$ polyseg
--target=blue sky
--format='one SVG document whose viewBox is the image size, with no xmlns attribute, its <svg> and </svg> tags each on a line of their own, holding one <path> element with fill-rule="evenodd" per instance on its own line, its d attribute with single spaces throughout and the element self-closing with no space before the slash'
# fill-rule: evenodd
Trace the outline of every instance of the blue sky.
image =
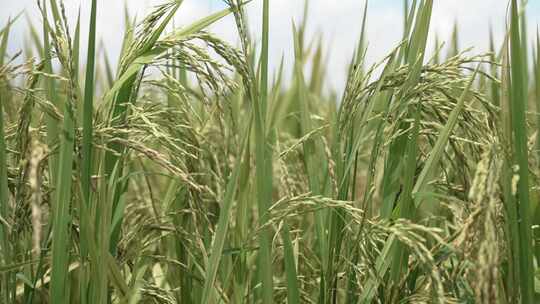
<svg viewBox="0 0 540 304">
<path fill-rule="evenodd" d="M 322 34 L 330 55 L 327 65 L 331 77 L 330 86 L 339 88 L 344 79 L 344 72 L 359 34 L 360 25 L 364 0 L 309 0 L 310 8 L 309 23 L 309 35 Z M 432 23 L 432 37 L 437 33 L 443 42 L 450 37 L 454 21 L 458 21 L 460 32 L 460 43 L 462 47 L 474 46 L 477 52 L 483 51 L 487 48 L 488 26 L 492 23 L 497 41 L 501 41 L 504 34 L 507 0 L 435 0 Z M 403 0 L 371 0 L 369 5 L 368 20 L 368 32 L 369 48 L 367 60 L 373 62 L 382 59 L 401 37 Z M 123 26 L 123 6 L 126 1 L 132 13 L 141 17 L 155 4 L 165 0 L 98 0 L 98 35 L 108 51 L 111 60 L 115 62 L 119 50 Z M 276 66 L 283 55 L 287 63 L 293 58 L 291 27 L 293 20 L 300 21 L 304 0 L 271 0 L 271 50 L 271 65 Z M 175 24 L 179 25 L 186 24 L 222 7 L 223 3 L 219 0 L 185 0 L 176 17 Z M 9 16 L 24 10 L 34 23 L 39 26 L 39 14 L 34 0 L 0 0 L 0 24 L 5 24 Z M 86 33 L 85 27 L 88 19 L 89 1 L 81 0 L 64 0 L 70 17 L 73 21 L 82 2 L 82 33 Z M 21 49 L 27 33 L 26 18 L 20 18 L 15 27 L 10 44 L 10 53 Z M 236 34 L 232 18 L 228 18 L 213 26 L 211 30 L 233 43 L 237 42 Z M 540 1 L 532 0 L 527 8 L 528 29 L 530 33 L 534 33 L 540 20 Z M 254 0 L 249 6 L 250 23 L 253 35 L 257 37 L 261 16 L 261 0 Z M 82 49 L 86 40 L 83 34 Z"/>
</svg>

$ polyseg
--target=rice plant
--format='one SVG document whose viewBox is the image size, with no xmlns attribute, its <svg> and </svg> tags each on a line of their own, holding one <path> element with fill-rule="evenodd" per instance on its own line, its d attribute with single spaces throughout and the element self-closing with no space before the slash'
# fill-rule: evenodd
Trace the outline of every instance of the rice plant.
<svg viewBox="0 0 540 304">
<path fill-rule="evenodd" d="M 12 55 L 7 49 L 13 24 L 25 21 L 17 16 L 3 21 L 0 31 L 0 303 L 265 303 L 537 303 L 540 299 L 538 268 L 540 261 L 540 211 L 538 185 L 540 170 L 540 37 L 526 33 L 526 2 L 509 0 L 505 37 L 490 36 L 490 53 L 459 49 L 457 24 L 446 48 L 437 36 L 434 50 L 428 50 L 434 0 L 403 1 L 403 39 L 374 65 L 366 61 L 369 4 L 359 16 L 361 31 L 342 92 L 334 93 L 327 86 L 326 49 L 319 36 L 307 36 L 308 1 L 304 21 L 292 25 L 294 52 L 292 67 L 269 65 L 271 17 L 274 4 L 270 0 L 226 0 L 227 7 L 190 24 L 176 26 L 172 20 L 182 8 L 183 0 L 165 0 L 142 19 L 132 18 L 126 8 L 122 48 L 116 66 L 111 64 L 107 47 L 99 44 L 98 11 L 106 9 L 105 1 L 83 1 L 81 9 L 90 12 L 89 35 L 81 35 L 81 18 L 72 21 L 62 1 L 40 0 L 36 3 L 42 19 L 28 21 L 31 43 Z M 226 17 L 233 18 L 238 41 L 235 45 L 208 31 L 211 25 Z M 251 29 L 246 8 L 257 1 L 262 3 L 262 23 Z"/>
</svg>

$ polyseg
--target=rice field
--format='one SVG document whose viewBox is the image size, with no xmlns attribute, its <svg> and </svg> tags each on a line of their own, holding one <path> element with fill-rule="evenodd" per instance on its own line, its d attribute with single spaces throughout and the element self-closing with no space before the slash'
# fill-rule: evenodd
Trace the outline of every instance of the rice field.
<svg viewBox="0 0 540 304">
<path fill-rule="evenodd" d="M 435 49 L 427 49 L 435 0 L 403 0 L 403 39 L 377 64 L 366 62 L 368 3 L 359 18 L 361 30 L 341 93 L 329 93 L 324 44 L 307 34 L 305 21 L 293 25 L 294 55 L 292 67 L 269 65 L 271 0 L 252 0 L 262 2 L 262 23 L 251 29 L 246 8 L 252 1 L 226 0 L 227 7 L 190 24 L 172 25 L 172 19 L 182 8 L 182 0 L 165 0 L 146 16 L 133 17 L 126 12 L 122 49 L 116 65 L 109 63 L 107 49 L 98 48 L 96 13 L 107 8 L 105 1 L 82 1 L 82 10 L 90 12 L 89 34 L 81 35 L 80 21 L 72 22 L 61 0 L 38 0 L 41 19 L 27 22 L 31 43 L 16 53 L 7 52 L 13 24 L 26 22 L 17 16 L 0 22 L 0 303 L 102 304 L 115 303 L 212 303 L 322 303 L 540 303 L 540 70 L 540 34 L 526 32 L 526 1 L 508 0 L 506 36 L 492 37 L 489 53 L 459 49 L 457 30 L 445 46 L 435 42 Z M 235 20 L 238 43 L 234 45 L 209 32 L 209 26 L 228 16 Z M 256 40 L 251 32 L 262 33 Z"/>
</svg>

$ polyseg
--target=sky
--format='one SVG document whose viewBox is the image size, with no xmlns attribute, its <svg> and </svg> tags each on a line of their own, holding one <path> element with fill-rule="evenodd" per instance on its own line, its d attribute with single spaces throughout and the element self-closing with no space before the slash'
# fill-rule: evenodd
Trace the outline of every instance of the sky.
<svg viewBox="0 0 540 304">
<path fill-rule="evenodd" d="M 329 76 L 329 87 L 338 89 L 343 87 L 346 68 L 358 39 L 365 0 L 309 0 L 308 38 L 314 38 L 321 34 L 328 53 L 326 65 Z M 462 49 L 474 46 L 474 52 L 481 52 L 487 50 L 490 24 L 493 28 L 497 44 L 501 42 L 505 30 L 508 1 L 504 0 L 435 0 L 432 20 L 431 37 L 430 42 L 437 35 L 440 41 L 449 41 L 454 24 L 458 24 L 460 45 Z M 370 0 L 368 7 L 367 38 L 368 42 L 367 63 L 373 63 L 383 59 L 402 37 L 403 0 Z M 155 5 L 167 0 L 98 0 L 98 37 L 105 47 L 111 61 L 115 62 L 119 52 L 124 28 L 123 8 L 126 2 L 132 15 L 141 18 Z M 270 0 L 270 66 L 276 68 L 283 56 L 288 67 L 294 58 L 292 30 L 293 22 L 299 23 L 303 14 L 304 0 Z M 8 49 L 11 54 L 23 48 L 25 39 L 29 39 L 27 22 L 31 21 L 36 27 L 40 27 L 40 17 L 35 0 L 0 0 L 0 25 L 4 25 L 10 16 L 14 16 L 23 11 L 26 13 L 14 25 Z M 224 7 L 222 0 L 185 0 L 174 19 L 175 26 L 181 26 L 203 17 Z M 81 8 L 81 47 L 84 53 L 90 6 L 90 0 L 64 0 L 68 17 L 74 23 L 80 6 Z M 233 17 L 228 17 L 211 27 L 210 31 L 234 44 L 238 42 Z M 262 10 L 262 0 L 254 0 L 249 4 L 248 11 L 250 27 L 254 38 L 260 38 L 260 29 Z M 540 0 L 531 0 L 527 6 L 527 25 L 530 36 L 535 33 L 540 20 Z"/>
</svg>

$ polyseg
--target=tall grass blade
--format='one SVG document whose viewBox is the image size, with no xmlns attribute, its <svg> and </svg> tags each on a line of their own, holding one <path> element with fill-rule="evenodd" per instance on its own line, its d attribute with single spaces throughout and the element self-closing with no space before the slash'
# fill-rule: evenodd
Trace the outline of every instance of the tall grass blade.
<svg viewBox="0 0 540 304">
<path fill-rule="evenodd" d="M 262 46 L 261 53 L 261 70 L 259 88 L 252 91 L 259 92 L 260 99 L 254 102 L 255 137 L 256 151 L 256 179 L 259 221 L 262 225 L 268 221 L 268 211 L 272 202 L 272 190 L 273 186 L 272 167 L 272 151 L 270 150 L 269 137 L 266 128 L 266 123 L 268 99 L 268 59 L 269 37 L 269 0 L 263 0 Z M 258 258 L 260 279 L 262 284 L 262 299 L 264 304 L 274 303 L 273 294 L 272 252 L 270 228 L 263 228 L 259 234 L 260 248 Z"/>
<path fill-rule="evenodd" d="M 517 187 L 519 226 L 519 261 L 520 287 L 522 303 L 534 303 L 533 295 L 534 289 L 533 279 L 534 275 L 531 271 L 533 269 L 532 252 L 531 225 L 530 208 L 528 151 L 527 144 L 527 125 L 526 121 L 527 101 L 527 83 L 524 77 L 525 71 L 520 29 L 520 18 L 518 14 L 518 7 L 517 0 L 512 0 L 511 9 L 510 48 L 511 54 L 510 61 L 511 65 L 510 70 L 511 76 L 510 85 L 511 103 L 509 107 L 511 115 L 511 121 L 513 136 L 513 151 L 514 163 L 518 165 L 518 171 L 519 179 Z"/>
<path fill-rule="evenodd" d="M 83 106 L 83 128 L 82 151 L 82 160 L 81 183 L 83 198 L 84 202 L 88 205 L 90 204 L 92 165 L 92 149 L 93 127 L 93 116 L 94 82 L 95 56 L 96 38 L 96 20 L 97 2 L 96 0 L 92 0 L 91 4 L 90 27 L 88 42 L 88 46 L 86 70 Z"/>
<path fill-rule="evenodd" d="M 93 168 L 92 150 L 93 132 L 93 112 L 94 91 L 95 89 L 94 84 L 96 40 L 96 24 L 97 4 L 97 0 L 92 0 L 91 5 L 89 31 L 87 56 L 82 113 L 82 160 L 81 177 L 82 203 L 89 209 L 91 209 L 91 179 Z M 81 227 L 81 256 L 86 259 L 88 244 L 94 241 L 90 234 L 86 225 L 91 222 L 89 214 L 81 209 L 80 215 L 82 224 Z M 83 271 L 80 279 L 81 301 L 87 304 L 87 286 L 86 273 L 82 267 Z"/>
</svg>

